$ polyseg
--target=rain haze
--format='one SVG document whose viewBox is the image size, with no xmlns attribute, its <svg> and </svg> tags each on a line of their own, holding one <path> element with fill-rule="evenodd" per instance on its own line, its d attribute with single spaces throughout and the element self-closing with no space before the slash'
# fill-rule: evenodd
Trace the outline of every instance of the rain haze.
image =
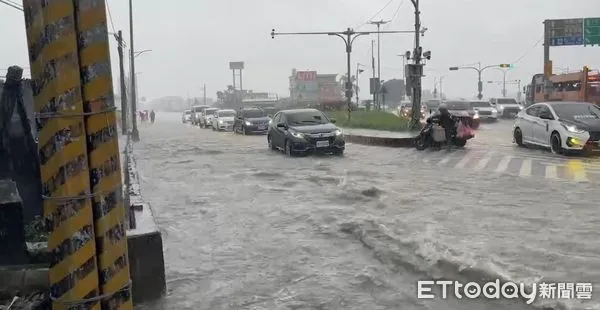
<svg viewBox="0 0 600 310">
<path fill-rule="evenodd" d="M 141 204 L 126 235 L 136 237 L 151 229 L 162 236 L 162 249 L 132 253 L 120 262 L 121 270 L 130 265 L 135 309 L 199 309 L 512 310 L 600 310 L 600 192 L 600 0 L 306 0 L 301 2 L 282 0 L 105 0 L 115 111 L 94 111 L 91 103 L 112 101 L 109 79 L 103 79 L 100 60 L 90 65 L 69 64 L 81 77 L 81 94 L 85 116 L 78 120 L 84 136 L 77 141 L 68 121 L 44 122 L 44 117 L 62 117 L 72 96 L 66 96 L 65 67 L 31 77 L 27 31 L 20 1 L 0 0 L 3 43 L 0 49 L 0 77 L 14 64 L 25 68 L 24 76 L 32 81 L 35 103 L 25 100 L 31 111 L 32 140 L 38 148 L 34 167 L 40 167 L 44 191 L 50 191 L 49 183 L 61 178 L 66 184 L 80 174 L 63 168 L 72 156 L 88 160 L 93 182 L 117 182 L 117 162 L 120 155 L 124 201 Z M 141 274 L 160 279 L 160 268 L 144 270 L 135 258 L 154 264 L 163 253 L 166 291 L 139 302 L 135 294 Z M 62 226 L 44 228 L 47 249 L 68 238 L 80 211 L 56 215 L 45 209 L 46 217 L 64 216 Z M 82 208 L 91 220 L 84 243 L 96 241 L 96 251 L 110 251 L 92 229 L 105 213 Z M 51 273 L 68 270 L 81 270 L 68 255 L 52 251 Z M 561 36 L 559 26 L 545 38 L 544 20 L 578 19 L 561 25 L 583 35 Z M 29 96 L 7 86 L 3 92 L 0 113 L 23 97 Z M 45 56 L 63 51 L 56 42 L 45 42 L 35 63 L 56 64 Z M 81 64 L 93 43 L 87 32 L 73 46 Z M 372 32 L 355 38 L 348 69 L 345 42 L 334 34 Z M 121 75 L 116 32 L 123 31 L 125 72 Z M 100 157 L 120 153 L 110 158 L 113 170 L 94 167 Z M 134 49 L 130 54 L 130 2 L 133 6 Z M 0 162 L 15 162 L 22 156 L 0 151 Z M 419 6 L 422 36 L 415 33 L 415 6 Z M 42 196 L 61 195 L 75 187 L 66 185 Z M 232 62 L 243 62 L 242 76 L 230 69 Z M 90 84 L 104 80 L 104 92 L 94 91 Z M 103 269 L 101 283 L 118 277 Z M 549 59 L 544 60 L 544 40 L 550 44 Z M 377 34 L 376 21 L 383 21 L 380 31 L 403 31 Z M 21 125 L 18 112 L 13 112 L 12 124 Z M 81 258 L 83 250 L 73 250 L 72 256 Z M 11 170 L 11 179 L 19 179 L 18 170 Z M 3 303 L 3 286 L 0 282 L 0 310 Z M 23 142 L 10 135 L 10 145 Z"/>
</svg>

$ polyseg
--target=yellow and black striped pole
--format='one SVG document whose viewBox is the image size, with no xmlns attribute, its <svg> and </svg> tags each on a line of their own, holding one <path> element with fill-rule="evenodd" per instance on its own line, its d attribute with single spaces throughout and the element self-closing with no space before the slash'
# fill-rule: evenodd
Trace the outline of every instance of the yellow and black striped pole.
<svg viewBox="0 0 600 310">
<path fill-rule="evenodd" d="M 35 109 L 38 119 L 39 141 L 39 151 L 44 200 L 44 213 L 50 232 L 48 245 L 52 255 L 49 277 L 51 287 L 50 291 L 54 309 L 67 309 L 71 307 L 70 301 L 87 300 L 86 309 L 100 309 L 100 303 L 93 298 L 99 294 L 99 285 L 93 215 L 91 200 L 89 195 L 90 183 L 82 98 L 74 8 L 72 0 L 41 1 L 23 0 L 27 33 L 29 56 L 33 86 Z"/>
<path fill-rule="evenodd" d="M 122 197 L 121 166 L 119 155 L 118 136 L 111 70 L 105 0 L 89 1 L 75 1 L 76 7 L 79 55 L 84 105 L 88 152 L 95 226 L 96 242 L 100 279 L 100 291 L 107 298 L 102 301 L 102 310 L 124 310 L 133 309 L 131 291 L 125 220 L 125 210 Z"/>
</svg>

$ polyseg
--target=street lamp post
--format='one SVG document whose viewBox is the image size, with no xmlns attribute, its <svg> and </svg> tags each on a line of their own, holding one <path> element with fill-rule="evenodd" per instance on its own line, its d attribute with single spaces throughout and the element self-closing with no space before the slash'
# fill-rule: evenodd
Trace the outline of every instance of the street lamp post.
<svg viewBox="0 0 600 310">
<path fill-rule="evenodd" d="M 133 76 L 131 78 L 131 104 L 132 126 L 132 130 L 131 134 L 132 136 L 132 140 L 135 142 L 139 141 L 139 132 L 137 126 L 137 101 L 135 71 L 134 39 L 133 32 L 133 7 L 132 0 L 129 0 L 129 12 L 130 34 L 130 60 L 131 72 Z"/>
<path fill-rule="evenodd" d="M 506 77 L 507 71 L 500 68 L 494 68 L 497 69 L 499 71 L 501 71 L 503 75 L 502 86 L 502 96 L 504 97 L 508 96 L 506 94 Z"/>
<path fill-rule="evenodd" d="M 364 70 L 359 68 L 361 67 L 359 66 L 365 66 L 360 63 L 357 63 L 356 74 L 356 81 L 355 85 L 356 93 L 356 98 L 357 106 L 360 102 L 359 101 L 359 78 L 360 74 L 364 72 Z"/>
<path fill-rule="evenodd" d="M 499 68 L 503 65 L 492 65 L 486 66 L 482 68 L 480 63 L 479 62 L 477 67 L 466 66 L 462 67 L 450 67 L 449 70 L 452 71 L 456 71 L 462 69 L 471 69 L 477 71 L 478 75 L 478 93 L 477 97 L 480 101 L 483 97 L 482 93 L 483 89 L 483 84 L 481 79 L 482 77 L 482 72 L 490 68 Z"/>
<path fill-rule="evenodd" d="M 287 33 L 277 32 L 273 28 L 270 35 L 273 39 L 277 36 L 284 35 L 323 35 L 336 36 L 341 38 L 344 42 L 346 47 L 347 61 L 347 76 L 348 78 L 345 85 L 345 93 L 346 101 L 348 109 L 348 119 L 352 118 L 351 117 L 351 108 L 352 102 L 351 102 L 353 93 L 352 90 L 352 82 L 350 81 L 351 73 L 351 61 L 352 45 L 355 39 L 361 36 L 376 33 L 414 33 L 414 31 L 390 31 L 368 32 L 359 32 L 355 31 L 351 28 L 347 28 L 347 31 L 337 32 L 301 32 Z"/>
</svg>

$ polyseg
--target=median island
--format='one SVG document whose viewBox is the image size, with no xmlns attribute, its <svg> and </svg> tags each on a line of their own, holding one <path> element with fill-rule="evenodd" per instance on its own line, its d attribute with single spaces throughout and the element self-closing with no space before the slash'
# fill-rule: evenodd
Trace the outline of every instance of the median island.
<svg viewBox="0 0 600 310">
<path fill-rule="evenodd" d="M 387 112 L 379 111 L 352 111 L 351 116 L 349 121 L 347 111 L 334 111 L 327 113 L 330 117 L 335 119 L 337 125 L 343 128 L 364 129 L 399 132 L 404 132 L 408 131 L 409 119 Z"/>
<path fill-rule="evenodd" d="M 348 119 L 348 111 L 332 111 L 327 114 L 332 118 L 336 120 L 336 125 L 340 127 L 344 133 L 346 142 L 375 146 L 394 147 L 413 147 L 415 138 L 419 132 L 409 131 L 409 119 L 388 112 L 378 111 L 352 111 L 350 119 Z"/>
</svg>

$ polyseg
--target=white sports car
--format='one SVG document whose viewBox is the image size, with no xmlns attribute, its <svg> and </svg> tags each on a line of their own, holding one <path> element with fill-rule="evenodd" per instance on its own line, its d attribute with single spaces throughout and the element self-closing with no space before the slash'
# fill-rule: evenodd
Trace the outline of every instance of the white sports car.
<svg viewBox="0 0 600 310">
<path fill-rule="evenodd" d="M 530 144 L 550 148 L 554 154 L 563 154 L 570 151 L 587 152 L 600 152 L 600 108 L 591 103 L 581 102 L 546 102 L 531 105 L 517 114 L 513 128 L 513 141 L 520 146 Z"/>
</svg>

